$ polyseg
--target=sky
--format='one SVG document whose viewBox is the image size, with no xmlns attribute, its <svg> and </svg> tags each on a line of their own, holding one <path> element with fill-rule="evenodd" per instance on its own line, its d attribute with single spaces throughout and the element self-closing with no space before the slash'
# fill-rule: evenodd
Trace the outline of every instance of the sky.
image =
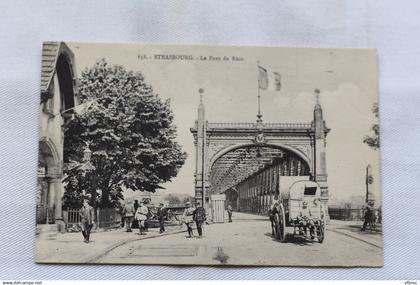
<svg viewBox="0 0 420 285">
<path fill-rule="evenodd" d="M 178 133 L 177 140 L 189 157 L 177 176 L 171 181 L 163 185 L 168 193 L 183 193 L 194 194 L 194 183 L 195 155 L 193 137 L 190 130 L 197 118 L 197 109 L 199 102 L 198 88 L 203 88 L 206 119 L 210 122 L 252 122 L 256 121 L 258 88 L 257 79 L 257 63 L 267 69 L 280 73 L 282 86 L 280 91 L 261 91 L 261 108 L 264 122 L 312 122 L 315 99 L 313 92 L 317 88 L 321 90 L 320 101 L 327 126 L 331 130 L 327 137 L 326 153 L 329 190 L 331 200 L 342 200 L 365 194 L 365 173 L 367 164 L 372 164 L 375 194 L 380 198 L 380 172 L 379 151 L 375 151 L 363 143 L 363 139 L 369 132 L 376 119 L 371 110 L 373 104 L 377 102 L 377 61 L 375 49 L 333 49 L 226 46 L 202 46 L 123 44 L 99 44 L 67 43 L 75 55 L 76 69 L 79 76 L 85 68 L 93 66 L 98 59 L 105 58 L 109 64 L 123 65 L 127 70 L 140 71 L 144 76 L 146 81 L 162 99 L 170 98 Z M 194 59 L 156 59 L 163 55 L 186 55 Z"/>
</svg>

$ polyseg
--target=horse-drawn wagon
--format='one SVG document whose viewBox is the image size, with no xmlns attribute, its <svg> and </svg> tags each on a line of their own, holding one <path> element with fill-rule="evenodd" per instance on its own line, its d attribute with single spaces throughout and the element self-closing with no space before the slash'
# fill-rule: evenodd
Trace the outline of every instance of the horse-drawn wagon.
<svg viewBox="0 0 420 285">
<path fill-rule="evenodd" d="M 313 181 L 297 181 L 290 186 L 288 190 L 280 194 L 279 200 L 274 203 L 270 209 L 269 213 L 273 234 L 278 241 L 285 242 L 288 235 L 299 236 L 313 240 L 316 238 L 321 244 L 325 237 L 325 213 L 321 201 L 321 190 L 318 184 Z"/>
</svg>

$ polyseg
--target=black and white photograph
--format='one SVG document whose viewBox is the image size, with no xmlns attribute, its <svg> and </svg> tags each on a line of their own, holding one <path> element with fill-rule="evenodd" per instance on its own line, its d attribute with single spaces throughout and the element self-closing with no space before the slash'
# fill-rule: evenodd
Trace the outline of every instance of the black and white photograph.
<svg viewBox="0 0 420 285">
<path fill-rule="evenodd" d="M 36 201 L 35 261 L 39 263 L 201 265 L 224 266 L 383 267 L 383 259 L 377 56 L 375 49 L 318 48 L 149 44 L 116 44 L 69 42 L 44 42 L 42 48 L 41 90 L 39 112 L 40 125 Z"/>
</svg>

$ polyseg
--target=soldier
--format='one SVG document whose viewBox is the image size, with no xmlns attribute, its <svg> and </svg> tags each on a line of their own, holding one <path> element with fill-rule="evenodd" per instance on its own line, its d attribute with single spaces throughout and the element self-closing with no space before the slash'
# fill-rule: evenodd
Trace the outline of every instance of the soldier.
<svg viewBox="0 0 420 285">
<path fill-rule="evenodd" d="M 198 233 L 200 239 L 202 236 L 202 226 L 206 219 L 205 209 L 199 204 L 201 203 L 196 202 L 195 205 L 196 207 L 193 213 L 193 218 L 196 223 Z"/>
<path fill-rule="evenodd" d="M 145 235 L 144 230 L 145 232 L 145 223 L 147 219 L 148 209 L 146 205 L 145 206 L 144 201 L 142 201 L 139 206 L 137 210 L 135 215 L 135 219 L 138 221 L 139 227 L 139 234 L 141 235 Z"/>
<path fill-rule="evenodd" d="M 144 223 L 144 231 L 147 232 L 148 232 L 149 226 L 149 221 L 152 217 L 152 214 L 148 205 L 149 205 L 151 201 L 148 199 L 144 199 L 143 202 L 144 205 L 148 210 L 146 217 L 147 217 Z"/>
<path fill-rule="evenodd" d="M 79 214 L 81 218 L 82 235 L 83 235 L 85 243 L 89 243 L 90 236 L 90 232 L 93 226 L 94 222 L 94 209 L 88 204 L 89 200 L 88 199 L 84 199 L 82 208 L 79 210 Z"/>
<path fill-rule="evenodd" d="M 303 229 L 306 236 L 307 233 L 307 228 L 309 228 L 310 232 L 311 239 L 314 239 L 314 222 L 312 218 L 312 213 L 308 206 L 308 202 L 307 201 L 303 201 L 302 203 L 302 207 L 300 213 L 300 214 L 297 219 L 298 219 L 299 227 L 299 234 L 303 236 Z"/>
<path fill-rule="evenodd" d="M 134 200 L 134 206 L 133 204 L 134 210 L 134 212 L 135 214 L 139 206 L 139 202 L 136 198 L 136 200 Z M 133 222 L 132 223 L 131 228 L 135 228 L 139 227 L 138 222 L 135 218 L 133 218 Z"/>
<path fill-rule="evenodd" d="M 160 203 L 157 212 L 157 217 L 159 221 L 160 229 L 160 231 L 158 232 L 163 233 L 165 231 L 164 224 L 164 222 L 168 214 L 167 211 L 167 209 L 165 208 L 163 203 Z"/>
<path fill-rule="evenodd" d="M 229 202 L 227 209 L 229 220 L 229 222 L 232 222 L 232 212 L 233 212 L 231 204 Z"/>
<path fill-rule="evenodd" d="M 187 229 L 189 236 L 186 237 L 188 238 L 192 238 L 193 236 L 193 232 L 192 225 L 194 221 L 194 219 L 193 217 L 195 209 L 192 207 L 190 202 L 188 200 L 185 204 L 186 208 L 184 211 L 183 218 L 182 217 L 183 224 L 184 222 L 187 227 Z"/>
<path fill-rule="evenodd" d="M 135 213 L 134 206 L 131 201 L 131 199 L 127 199 L 127 203 L 124 205 L 123 212 L 124 217 L 126 226 L 126 232 L 132 232 L 131 227 L 133 221 L 134 213 Z"/>
<path fill-rule="evenodd" d="M 134 206 L 133 204 L 134 208 L 135 213 L 136 212 L 138 207 L 139 207 L 139 203 L 137 199 L 135 200 L 134 201 Z"/>
<path fill-rule="evenodd" d="M 269 208 L 268 213 L 272 229 L 272 234 L 274 237 L 275 233 L 275 229 L 274 231 L 275 226 L 274 217 L 277 212 L 277 207 L 279 206 L 279 202 L 278 197 L 274 197 L 274 198 Z"/>
<path fill-rule="evenodd" d="M 372 222 L 374 215 L 373 210 L 373 204 L 372 202 L 368 202 L 364 207 L 364 220 L 363 227 L 362 225 L 361 231 L 365 231 L 366 229 L 367 224 L 369 224 L 371 229 L 372 229 Z"/>
</svg>

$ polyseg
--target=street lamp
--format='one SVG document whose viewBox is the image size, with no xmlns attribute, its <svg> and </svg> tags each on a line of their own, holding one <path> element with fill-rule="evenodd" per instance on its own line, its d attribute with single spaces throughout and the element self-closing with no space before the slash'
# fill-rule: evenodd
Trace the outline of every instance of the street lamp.
<svg viewBox="0 0 420 285">
<path fill-rule="evenodd" d="M 204 164 L 205 154 L 204 155 L 205 150 L 206 138 L 205 131 L 206 125 L 205 127 L 205 122 L 203 122 L 203 129 L 201 130 L 203 135 L 203 140 L 201 153 L 202 155 L 202 167 L 201 171 L 202 175 L 201 179 L 202 181 L 202 197 L 201 206 L 204 208 L 206 204 L 205 195 L 205 168 Z M 200 104 L 202 104 L 203 98 L 204 89 L 202 88 L 201 87 L 198 91 L 200 95 Z"/>
<path fill-rule="evenodd" d="M 81 169 L 84 177 L 85 176 L 89 173 L 96 169 L 94 165 L 91 162 L 91 158 L 92 152 L 89 147 L 89 143 L 87 143 L 83 153 L 83 158 L 82 163 L 79 167 L 80 171 Z M 91 199 L 93 204 L 94 212 L 94 219 L 96 222 L 97 218 L 97 210 L 96 197 L 97 195 L 96 190 L 97 180 L 96 175 L 92 175 L 91 178 L 93 191 L 91 191 Z"/>
<path fill-rule="evenodd" d="M 83 170 L 85 174 L 85 172 L 91 171 L 96 169 L 92 164 L 90 161 L 91 159 L 92 152 L 89 147 L 89 144 L 87 144 L 84 150 L 83 155 L 84 153 L 82 163 L 79 169 Z"/>
</svg>

